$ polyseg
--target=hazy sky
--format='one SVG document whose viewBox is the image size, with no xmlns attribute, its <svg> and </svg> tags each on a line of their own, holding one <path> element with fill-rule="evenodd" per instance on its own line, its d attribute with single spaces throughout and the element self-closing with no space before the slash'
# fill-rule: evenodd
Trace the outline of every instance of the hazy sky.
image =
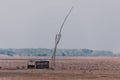
<svg viewBox="0 0 120 80">
<path fill-rule="evenodd" d="M 72 5 L 73 6 L 75 7 L 65 25 L 63 31 L 62 35 L 62 39 L 58 47 L 61 48 L 78 48 L 76 49 L 85 48 L 97 50 L 108 50 L 116 52 L 120 52 L 120 0 L 0 0 L 0 48 L 53 48 L 54 46 L 54 38 L 56 33 L 58 32 L 62 22 Z"/>
</svg>

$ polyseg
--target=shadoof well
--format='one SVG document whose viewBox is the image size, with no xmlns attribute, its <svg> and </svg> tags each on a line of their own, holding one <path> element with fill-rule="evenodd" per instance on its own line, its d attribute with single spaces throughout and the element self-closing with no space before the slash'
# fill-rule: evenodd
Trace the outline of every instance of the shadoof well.
<svg viewBox="0 0 120 80">
<path fill-rule="evenodd" d="M 58 34 L 56 34 L 55 39 L 55 44 L 52 56 L 50 60 L 38 59 L 0 59 L 0 69 L 49 69 L 49 68 L 53 70 L 55 70 L 56 65 L 55 58 L 56 60 L 56 55 L 57 47 L 60 41 L 61 37 L 61 33 L 65 23 L 72 11 L 74 7 L 72 7 L 67 15 L 64 20 L 61 26 L 60 30 Z M 51 65 L 51 66 L 48 65 L 52 64 Z M 50 62 L 51 59 L 51 64 Z"/>
</svg>

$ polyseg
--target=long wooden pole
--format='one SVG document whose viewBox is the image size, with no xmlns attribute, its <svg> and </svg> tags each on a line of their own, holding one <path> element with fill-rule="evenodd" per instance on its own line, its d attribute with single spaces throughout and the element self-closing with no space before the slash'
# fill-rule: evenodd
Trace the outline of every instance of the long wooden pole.
<svg viewBox="0 0 120 80">
<path fill-rule="evenodd" d="M 67 15 L 64 20 L 61 26 L 60 30 L 58 34 L 56 34 L 55 41 L 55 45 L 53 53 L 51 60 L 51 68 L 54 69 L 55 69 L 56 64 L 55 63 L 55 58 L 58 44 L 59 44 L 61 37 L 61 33 L 65 23 L 68 18 L 74 7 L 72 7 Z"/>
</svg>

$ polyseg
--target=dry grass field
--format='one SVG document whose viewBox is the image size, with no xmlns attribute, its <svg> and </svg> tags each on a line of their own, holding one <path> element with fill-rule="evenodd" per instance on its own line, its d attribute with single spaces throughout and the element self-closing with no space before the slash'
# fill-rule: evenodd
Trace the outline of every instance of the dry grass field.
<svg viewBox="0 0 120 80">
<path fill-rule="evenodd" d="M 56 70 L 52 71 L 53 70 L 39 70 L 35 69 L 29 70 L 28 69 L 22 70 L 0 70 L 0 80 L 120 80 L 120 58 L 118 57 L 65 57 L 61 58 L 57 58 L 56 63 L 57 63 L 56 66 Z"/>
</svg>

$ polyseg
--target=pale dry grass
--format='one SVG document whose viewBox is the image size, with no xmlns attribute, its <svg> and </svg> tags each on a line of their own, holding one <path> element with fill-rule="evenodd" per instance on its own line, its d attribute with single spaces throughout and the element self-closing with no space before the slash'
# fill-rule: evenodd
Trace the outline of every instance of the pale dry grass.
<svg viewBox="0 0 120 80">
<path fill-rule="evenodd" d="M 118 57 L 106 57 L 108 58 L 104 57 L 76 57 L 78 58 L 72 57 L 70 57 L 65 58 L 57 58 L 56 70 L 55 71 L 49 70 L 0 70 L 0 80 L 120 80 L 120 58 Z"/>
</svg>

